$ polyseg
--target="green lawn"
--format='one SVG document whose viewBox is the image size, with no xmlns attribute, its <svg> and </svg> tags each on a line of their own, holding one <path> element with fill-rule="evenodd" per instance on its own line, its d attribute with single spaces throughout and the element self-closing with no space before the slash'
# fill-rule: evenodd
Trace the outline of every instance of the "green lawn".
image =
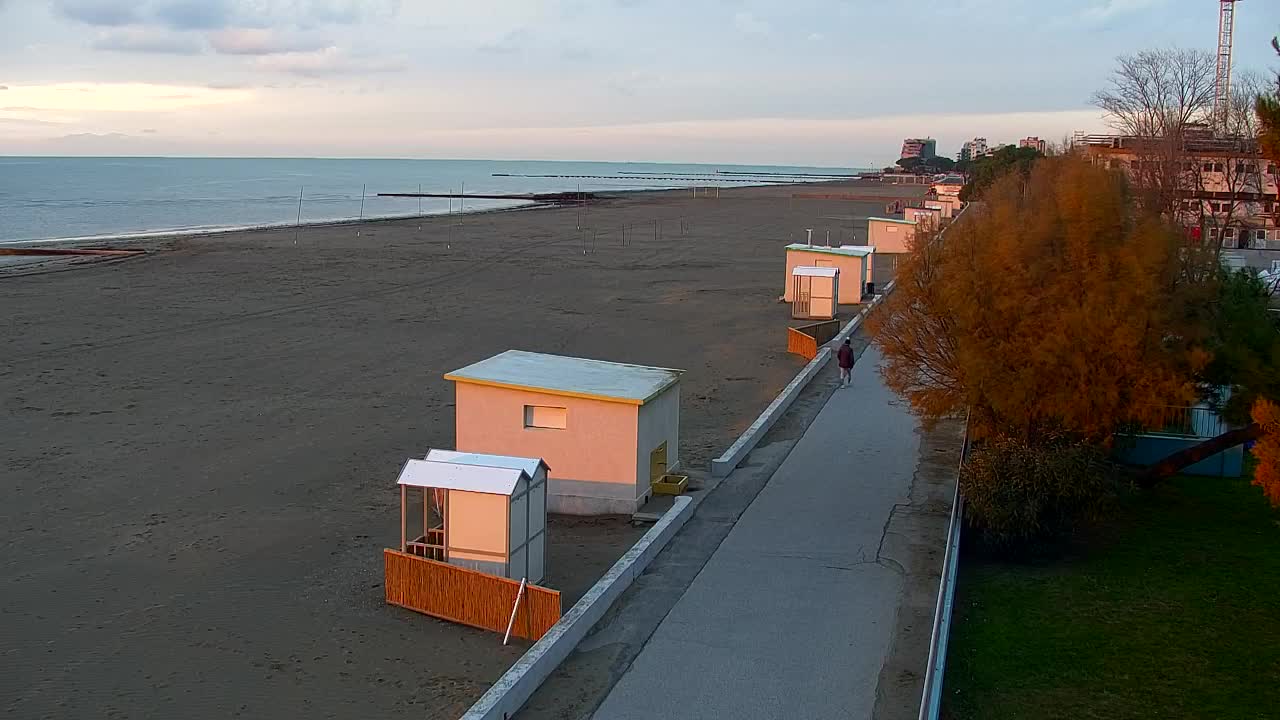
<svg viewBox="0 0 1280 720">
<path fill-rule="evenodd" d="M 1259 490 L 1243 480 L 1180 477 L 1160 489 L 1126 499 L 1117 513 L 1062 560 L 1040 566 L 1001 563 L 970 554 L 962 555 L 945 684 L 944 717 L 954 720 L 1176 718 L 1280 718 L 1280 514 L 1270 509 Z"/>
</svg>

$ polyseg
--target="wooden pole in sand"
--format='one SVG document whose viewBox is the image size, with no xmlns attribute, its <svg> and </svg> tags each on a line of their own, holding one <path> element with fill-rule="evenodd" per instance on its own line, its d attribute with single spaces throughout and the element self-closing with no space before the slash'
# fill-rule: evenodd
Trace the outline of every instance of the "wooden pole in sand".
<svg viewBox="0 0 1280 720">
<path fill-rule="evenodd" d="M 305 186 L 300 186 L 300 190 L 295 228 L 295 236 L 294 243 L 296 246 L 298 239 L 298 235 L 302 210 L 303 196 Z"/>
<path fill-rule="evenodd" d="M 421 216 L 422 212 L 422 199 L 421 195 L 422 191 L 422 186 L 419 182 L 418 189 L 419 196 L 418 199 L 418 215 Z"/>
<path fill-rule="evenodd" d="M 367 184 L 362 184 L 362 193 L 359 213 L 358 222 L 362 222 L 367 188 Z M 357 237 L 361 237 L 361 231 L 358 225 L 357 233 Z"/>
</svg>

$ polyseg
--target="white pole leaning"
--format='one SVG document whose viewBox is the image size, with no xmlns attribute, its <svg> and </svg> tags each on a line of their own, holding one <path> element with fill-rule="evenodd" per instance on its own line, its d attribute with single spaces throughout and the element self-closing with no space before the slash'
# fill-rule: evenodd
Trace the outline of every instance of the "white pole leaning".
<svg viewBox="0 0 1280 720">
<path fill-rule="evenodd" d="M 505 634 L 504 633 L 503 646 L 507 645 L 512 631 L 519 605 L 527 584 L 527 578 L 522 578 L 513 607 L 513 608 Z"/>
</svg>

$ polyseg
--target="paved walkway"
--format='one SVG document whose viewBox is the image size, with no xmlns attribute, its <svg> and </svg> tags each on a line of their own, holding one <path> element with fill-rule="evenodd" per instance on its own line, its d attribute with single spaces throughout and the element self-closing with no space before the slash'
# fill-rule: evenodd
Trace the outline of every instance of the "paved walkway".
<svg viewBox="0 0 1280 720">
<path fill-rule="evenodd" d="M 894 505 L 907 503 L 920 444 L 915 421 L 881 382 L 876 370 L 880 357 L 873 347 L 856 363 L 852 388 L 838 389 L 657 630 L 594 715 L 595 720 L 628 720 L 632 718 L 870 718 L 881 670 L 890 651 L 903 584 L 901 568 L 882 553 Z"/>
</svg>

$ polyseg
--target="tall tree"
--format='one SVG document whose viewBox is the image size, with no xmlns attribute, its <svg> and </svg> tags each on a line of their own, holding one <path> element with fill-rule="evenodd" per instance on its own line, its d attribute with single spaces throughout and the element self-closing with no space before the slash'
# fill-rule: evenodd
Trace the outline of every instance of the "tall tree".
<svg viewBox="0 0 1280 720">
<path fill-rule="evenodd" d="M 1216 57 L 1207 51 L 1184 49 L 1154 49 L 1118 57 L 1106 89 L 1096 92 L 1092 101 L 1105 113 L 1112 128 L 1126 138 L 1136 157 L 1131 173 L 1146 202 L 1173 217 L 1183 210 L 1182 200 L 1189 188 L 1183 168 L 1186 136 L 1198 126 L 1207 127 L 1211 118 L 1216 74 Z"/>
<path fill-rule="evenodd" d="M 1025 178 L 1029 173 L 1036 160 L 1044 156 L 1034 148 L 1018 148 L 1011 146 L 1004 146 L 989 154 L 973 161 L 969 181 L 962 189 L 960 197 L 965 202 L 981 199 L 986 190 L 997 180 L 1008 173 L 1015 172 Z"/>
<path fill-rule="evenodd" d="M 1239 427 L 1167 457 L 1152 466 L 1143 476 L 1144 482 L 1151 483 L 1242 442 L 1258 440 L 1255 452 L 1259 462 L 1254 481 L 1262 485 L 1273 504 L 1280 505 L 1280 426 L 1277 409 L 1280 398 L 1280 322 L 1268 310 L 1270 290 L 1255 277 L 1243 273 L 1225 277 L 1210 325 L 1214 330 L 1215 357 L 1206 368 L 1202 384 L 1216 392 L 1219 387 L 1231 388 L 1230 398 L 1222 410 L 1228 419 L 1243 423 Z M 1258 123 L 1258 140 L 1263 154 L 1272 168 L 1280 167 L 1280 76 L 1278 72 L 1274 89 L 1269 93 L 1259 92 L 1253 104 Z M 1272 46 L 1280 55 L 1280 42 L 1273 38 Z M 1247 408 L 1249 417 L 1243 417 Z"/>
<path fill-rule="evenodd" d="M 1186 264 L 1199 255 L 1181 252 L 1182 235 L 1154 210 L 1136 210 L 1126 177 L 1093 166 L 1076 156 L 1040 159 L 1025 177 L 1015 172 L 1002 176 L 946 235 L 924 235 L 899 267 L 897 289 L 871 317 L 868 326 L 885 354 L 884 378 L 891 388 L 908 398 L 914 410 L 927 421 L 969 409 L 974 431 L 1034 441 L 1062 433 L 1104 441 L 1125 421 L 1155 418 L 1161 406 L 1190 402 L 1196 394 L 1192 373 L 1204 360 L 1189 346 L 1196 336 L 1185 326 L 1190 290 L 1197 286 Z"/>
<path fill-rule="evenodd" d="M 1280 157 L 1280 73 L 1277 73 L 1274 84 L 1270 93 L 1260 94 L 1257 100 L 1255 109 L 1261 125 L 1260 141 L 1263 151 L 1270 159 L 1275 160 Z M 1280 39 L 1273 37 L 1272 46 L 1280 56 Z"/>
</svg>

